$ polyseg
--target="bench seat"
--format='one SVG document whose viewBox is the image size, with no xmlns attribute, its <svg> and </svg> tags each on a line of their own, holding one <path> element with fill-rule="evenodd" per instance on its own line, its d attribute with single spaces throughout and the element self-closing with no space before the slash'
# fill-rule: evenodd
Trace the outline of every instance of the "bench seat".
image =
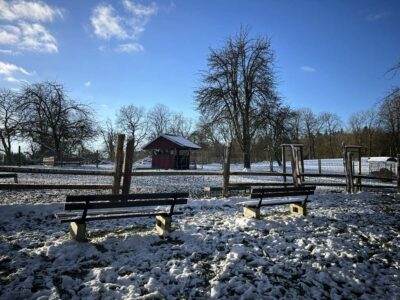
<svg viewBox="0 0 400 300">
<path fill-rule="evenodd" d="M 272 206 L 288 204 L 299 204 L 303 203 L 304 199 L 303 199 L 295 198 L 297 199 L 278 200 L 279 199 L 273 200 L 263 200 L 260 206 Z M 258 207 L 259 205 L 259 201 L 247 201 L 245 202 L 241 202 L 237 204 L 244 207 Z"/>
<path fill-rule="evenodd" d="M 150 217 L 160 215 L 164 216 L 168 216 L 170 212 L 163 210 L 158 211 L 152 210 L 142 210 L 138 211 L 120 211 L 98 212 L 99 213 L 93 212 L 88 212 L 85 220 L 86 222 L 91 221 L 98 220 L 115 219 L 137 217 Z M 78 222 L 82 220 L 81 214 L 71 213 L 57 213 L 57 217 L 61 223 L 74 222 Z M 183 214 L 183 212 L 176 211 L 172 215 L 178 215 Z"/>
<path fill-rule="evenodd" d="M 178 211 L 174 211 L 175 205 L 180 205 L 187 204 L 188 193 L 138 193 L 140 194 L 108 195 L 87 195 L 67 196 L 64 207 L 64 211 L 55 213 L 55 217 L 62 223 L 70 223 L 71 229 L 70 231 L 72 239 L 79 241 L 86 241 L 86 222 L 98 220 L 104 220 L 125 218 L 146 217 L 156 216 L 156 230 L 162 235 L 171 229 L 172 216 L 183 213 Z"/>
<path fill-rule="evenodd" d="M 316 186 L 308 186 L 306 187 L 303 186 L 299 187 L 294 187 L 272 188 L 254 188 L 251 193 L 250 198 L 253 199 L 259 199 L 257 200 L 242 202 L 238 203 L 238 205 L 243 207 L 244 216 L 259 219 L 260 217 L 260 208 L 264 206 L 269 206 L 284 205 L 289 204 L 291 214 L 300 216 L 304 216 L 307 214 L 306 203 L 307 205 L 308 196 L 314 194 Z M 300 198 L 300 196 L 305 196 L 305 198 Z"/>
</svg>

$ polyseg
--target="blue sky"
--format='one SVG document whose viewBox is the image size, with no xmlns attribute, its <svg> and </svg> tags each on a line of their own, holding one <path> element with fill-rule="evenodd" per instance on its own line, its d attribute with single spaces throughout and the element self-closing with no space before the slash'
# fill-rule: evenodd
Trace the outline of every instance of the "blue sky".
<svg viewBox="0 0 400 300">
<path fill-rule="evenodd" d="M 35 82 L 45 80 L 58 81 L 64 84 L 72 97 L 93 105 L 99 119 L 112 118 L 121 105 L 132 103 L 149 108 L 158 103 L 165 104 L 173 110 L 195 118 L 194 90 L 199 86 L 200 78 L 199 72 L 205 69 L 210 47 L 217 48 L 222 46 L 225 38 L 239 31 L 241 25 L 250 27 L 252 36 L 270 37 L 276 56 L 275 66 L 278 84 L 278 90 L 284 101 L 294 107 L 310 107 L 314 112 L 329 111 L 337 113 L 345 122 L 350 114 L 372 106 L 394 86 L 399 84 L 400 76 L 391 76 L 384 73 L 400 59 L 400 1 L 181 1 L 177 0 L 169 1 L 72 1 L 68 0 L 52 1 L 0 1 L 0 87 L 17 88 L 26 81 Z"/>
</svg>

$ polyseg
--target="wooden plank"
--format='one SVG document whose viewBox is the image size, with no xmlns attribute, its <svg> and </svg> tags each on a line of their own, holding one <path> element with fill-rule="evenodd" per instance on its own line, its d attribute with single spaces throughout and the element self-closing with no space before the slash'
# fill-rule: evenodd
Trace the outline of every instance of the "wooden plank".
<svg viewBox="0 0 400 300">
<path fill-rule="evenodd" d="M 302 192 L 298 191 L 300 192 L 283 192 L 279 193 L 279 192 L 263 194 L 261 193 L 252 193 L 250 197 L 251 199 L 268 198 L 288 197 L 293 196 L 302 196 L 311 195 L 315 193 L 312 191 L 306 192 Z"/>
<path fill-rule="evenodd" d="M 170 212 L 163 211 L 159 211 L 141 212 L 137 211 L 139 212 L 128 212 L 121 214 L 103 214 L 93 215 L 87 216 L 86 221 L 102 220 L 113 219 L 127 218 L 144 217 L 150 217 L 160 215 L 164 216 L 168 216 Z M 59 219 L 61 223 L 72 222 L 80 221 L 81 220 L 80 216 L 76 216 L 74 219 L 74 217 L 68 218 L 59 218 Z M 173 215 L 178 215 L 182 214 L 182 212 L 173 212 Z"/>
<path fill-rule="evenodd" d="M 252 191 L 252 193 L 260 193 L 264 192 L 264 193 L 283 192 L 302 191 L 307 191 L 314 190 L 317 188 L 314 186 L 306 186 L 304 187 L 292 187 L 274 188 L 254 188 Z"/>
<path fill-rule="evenodd" d="M 117 201 L 140 200 L 154 199 L 179 198 L 185 198 L 189 197 L 189 193 L 135 193 L 137 194 L 117 195 L 110 194 L 102 195 L 68 195 L 66 198 L 66 202 L 78 202 L 91 201 L 89 202 L 98 201 Z"/>
<path fill-rule="evenodd" d="M 125 154 L 124 165 L 123 175 L 122 194 L 129 194 L 130 190 L 132 173 L 134 154 L 134 141 L 133 139 L 129 139 L 127 143 Z"/>
<path fill-rule="evenodd" d="M 115 194 L 119 194 L 120 190 L 121 177 L 122 175 L 123 161 L 124 157 L 123 156 L 123 148 L 124 144 L 125 136 L 124 134 L 118 134 L 117 138 L 117 142 L 115 151 L 114 172 L 112 187 L 112 193 Z"/>
<path fill-rule="evenodd" d="M 111 189 L 112 186 L 108 184 L 109 185 L 99 184 L 84 184 L 86 185 L 78 184 L 32 184 L 4 183 L 0 183 L 0 190 L 29 190 L 48 189 L 73 190 L 71 189 L 82 190 L 102 190 Z"/>
<path fill-rule="evenodd" d="M 132 201 L 110 202 L 111 201 L 103 202 L 91 202 L 87 203 L 83 202 L 65 203 L 65 210 L 83 210 L 84 208 L 91 209 L 110 209 L 114 208 L 137 207 L 154 206 L 173 205 L 171 204 L 180 205 L 187 204 L 187 199 L 177 199 L 176 201 L 168 199 L 158 200 L 138 200 Z"/>
<path fill-rule="evenodd" d="M 261 206 L 274 206 L 278 205 L 295 204 L 302 204 L 304 201 L 304 199 L 300 200 L 301 199 L 290 199 L 286 200 L 268 200 L 262 201 Z M 237 205 L 239 205 L 243 207 L 258 207 L 259 203 L 258 201 L 250 201 L 246 202 L 242 202 Z"/>
</svg>

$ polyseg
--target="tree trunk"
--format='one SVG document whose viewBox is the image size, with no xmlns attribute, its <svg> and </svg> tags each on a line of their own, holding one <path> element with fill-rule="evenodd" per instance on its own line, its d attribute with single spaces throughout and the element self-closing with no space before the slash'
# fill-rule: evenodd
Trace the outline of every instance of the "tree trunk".
<svg viewBox="0 0 400 300">
<path fill-rule="evenodd" d="M 222 195 L 223 197 L 227 197 L 229 193 L 228 187 L 229 185 L 230 168 L 231 152 L 232 144 L 233 143 L 229 142 L 225 149 L 225 153 L 223 171 L 223 176 Z"/>
<path fill-rule="evenodd" d="M 245 169 L 251 169 L 251 153 L 250 155 L 251 147 L 251 140 L 249 136 L 247 136 L 243 138 L 243 165 Z"/>
</svg>

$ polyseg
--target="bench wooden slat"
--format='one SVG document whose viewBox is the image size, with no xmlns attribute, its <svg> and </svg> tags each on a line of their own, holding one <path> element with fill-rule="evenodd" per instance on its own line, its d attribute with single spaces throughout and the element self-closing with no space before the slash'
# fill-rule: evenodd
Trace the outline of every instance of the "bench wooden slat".
<svg viewBox="0 0 400 300">
<path fill-rule="evenodd" d="M 275 198 L 284 197 L 310 195 L 314 194 L 314 192 L 312 191 L 300 191 L 286 192 L 287 191 L 283 192 L 265 193 L 252 193 L 251 195 L 251 199 L 268 198 Z"/>
<path fill-rule="evenodd" d="M 173 205 L 172 204 L 178 205 L 187 204 L 187 199 L 177 199 L 176 201 L 169 199 L 158 199 L 154 200 L 146 200 L 124 201 L 118 201 L 96 202 L 94 203 L 90 202 L 87 204 L 83 202 L 65 203 L 65 210 L 82 210 L 86 208 L 89 209 L 99 209 L 122 208 L 134 207 L 149 206 Z"/>
<path fill-rule="evenodd" d="M 189 193 L 144 193 L 140 194 L 116 195 L 111 194 L 107 195 L 71 195 L 66 197 L 66 202 L 82 202 L 87 201 L 92 202 L 99 201 L 120 201 L 135 200 L 158 199 L 162 199 L 169 198 L 171 199 L 175 197 L 178 198 L 185 198 L 189 197 Z"/>
<path fill-rule="evenodd" d="M 312 186 L 308 187 L 291 187 L 273 188 L 254 188 L 252 191 L 252 193 L 260 193 L 264 192 L 265 193 L 284 192 L 303 191 L 315 191 L 316 187 L 315 186 Z"/>
<path fill-rule="evenodd" d="M 116 219 L 136 217 L 151 217 L 159 215 L 164 216 L 169 216 L 169 213 L 164 210 L 162 211 L 132 211 L 120 212 L 119 214 L 111 213 L 88 214 L 85 219 L 86 222 L 90 221 L 99 220 Z M 64 215 L 60 213 L 55 216 L 59 219 L 61 223 L 72 222 L 80 222 L 82 219 L 80 214 L 73 215 Z M 177 215 L 182 214 L 182 212 L 175 212 L 172 214 Z"/>
<path fill-rule="evenodd" d="M 266 200 L 262 202 L 260 206 L 272 206 L 288 204 L 299 204 L 303 203 L 304 199 L 289 199 L 287 200 Z M 239 203 L 240 206 L 245 207 L 258 207 L 259 205 L 259 201 L 246 201 L 248 202 L 243 202 Z"/>
</svg>

